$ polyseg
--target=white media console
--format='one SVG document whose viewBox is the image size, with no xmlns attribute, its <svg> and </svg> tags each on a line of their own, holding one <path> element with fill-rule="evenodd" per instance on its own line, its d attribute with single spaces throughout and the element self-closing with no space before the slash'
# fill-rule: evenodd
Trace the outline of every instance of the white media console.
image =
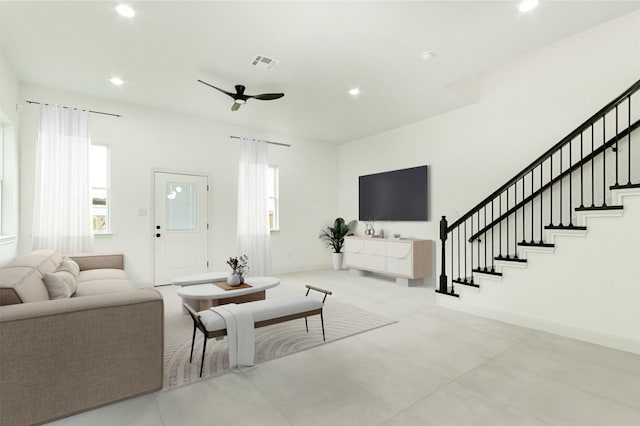
<svg viewBox="0 0 640 426">
<path fill-rule="evenodd" d="M 396 277 L 396 282 L 401 285 L 421 284 L 426 276 L 431 275 L 432 245 L 431 240 L 402 239 L 390 239 L 366 237 L 352 237 L 345 237 L 344 249 L 345 253 L 345 265 L 350 268 L 352 272 L 361 273 L 365 271 L 378 273 Z"/>
</svg>

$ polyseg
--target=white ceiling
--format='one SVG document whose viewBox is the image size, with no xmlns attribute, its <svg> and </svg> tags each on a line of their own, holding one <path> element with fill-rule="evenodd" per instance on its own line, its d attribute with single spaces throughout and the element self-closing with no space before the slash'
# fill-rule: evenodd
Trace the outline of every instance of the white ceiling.
<svg viewBox="0 0 640 426">
<path fill-rule="evenodd" d="M 518 1 L 308 2 L 279 2 L 147 1 L 129 2 L 138 13 L 131 21 L 116 14 L 114 1 L 60 2 L 0 1 L 0 48 L 21 81 L 107 98 L 207 117 L 257 130 L 259 135 L 278 134 L 338 143 L 343 143 L 426 118 L 474 102 L 473 93 L 460 90 L 460 82 L 533 49 L 640 8 L 640 1 L 542 1 L 539 7 L 527 15 L 518 12 Z M 244 84 L 249 94 L 284 91 L 286 97 L 273 101 L 251 100 L 237 112 L 231 112 L 232 99 L 195 81 L 201 79 L 232 92 L 235 84 Z M 268 72 L 249 65 L 257 53 L 281 60 L 278 67 Z M 116 89 L 107 81 L 113 74 L 121 77 L 127 84 Z M 357 99 L 348 95 L 347 90 L 358 85 L 363 92 Z M 436 51 L 435 58 L 425 61 L 420 57 L 424 50 Z"/>
</svg>

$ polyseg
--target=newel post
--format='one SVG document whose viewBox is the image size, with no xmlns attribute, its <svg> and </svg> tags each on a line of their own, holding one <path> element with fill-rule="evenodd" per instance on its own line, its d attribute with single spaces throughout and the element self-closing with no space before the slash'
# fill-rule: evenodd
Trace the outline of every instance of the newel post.
<svg viewBox="0 0 640 426">
<path fill-rule="evenodd" d="M 439 286 L 439 293 L 448 293 L 448 287 L 447 278 L 445 270 L 446 260 L 446 249 L 445 251 L 447 236 L 447 230 L 448 224 L 445 216 L 442 216 L 440 223 L 440 236 L 442 253 L 441 254 L 441 270 Z"/>
</svg>

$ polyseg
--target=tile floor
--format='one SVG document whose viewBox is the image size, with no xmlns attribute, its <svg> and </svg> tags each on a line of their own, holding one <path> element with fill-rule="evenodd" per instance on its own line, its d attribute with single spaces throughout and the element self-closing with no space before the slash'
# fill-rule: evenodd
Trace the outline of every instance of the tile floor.
<svg viewBox="0 0 640 426">
<path fill-rule="evenodd" d="M 301 291 L 304 284 L 309 283 L 335 291 L 328 301 L 336 299 L 398 320 L 395 324 L 262 364 L 243 374 L 230 373 L 192 385 L 139 397 L 56 421 L 54 425 L 221 425 L 225 426 L 242 425 L 378 425 L 393 426 L 432 425 L 600 425 L 605 426 L 640 425 L 640 356 L 436 307 L 433 287 L 398 287 L 393 280 L 380 277 L 355 277 L 346 272 L 328 270 L 280 275 L 282 285 L 267 292 L 270 298 Z"/>
</svg>

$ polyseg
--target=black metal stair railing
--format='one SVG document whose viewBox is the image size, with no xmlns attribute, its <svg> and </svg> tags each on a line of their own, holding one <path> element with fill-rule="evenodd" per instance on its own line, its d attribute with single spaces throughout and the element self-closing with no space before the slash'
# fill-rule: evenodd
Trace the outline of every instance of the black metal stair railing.
<svg viewBox="0 0 640 426">
<path fill-rule="evenodd" d="M 519 256 L 518 247 L 553 247 L 554 245 L 544 239 L 544 230 L 580 231 L 587 228 L 574 223 L 574 211 L 619 210 L 623 207 L 606 203 L 612 190 L 640 187 L 632 165 L 640 161 L 640 155 L 634 148 L 635 162 L 632 153 L 635 132 L 640 126 L 640 80 L 609 103 L 511 179 L 450 225 L 444 215 L 440 221 L 441 265 L 438 292 L 456 297 L 455 284 L 478 287 L 473 274 L 502 276 L 496 269 L 496 262 L 527 263 Z"/>
</svg>

